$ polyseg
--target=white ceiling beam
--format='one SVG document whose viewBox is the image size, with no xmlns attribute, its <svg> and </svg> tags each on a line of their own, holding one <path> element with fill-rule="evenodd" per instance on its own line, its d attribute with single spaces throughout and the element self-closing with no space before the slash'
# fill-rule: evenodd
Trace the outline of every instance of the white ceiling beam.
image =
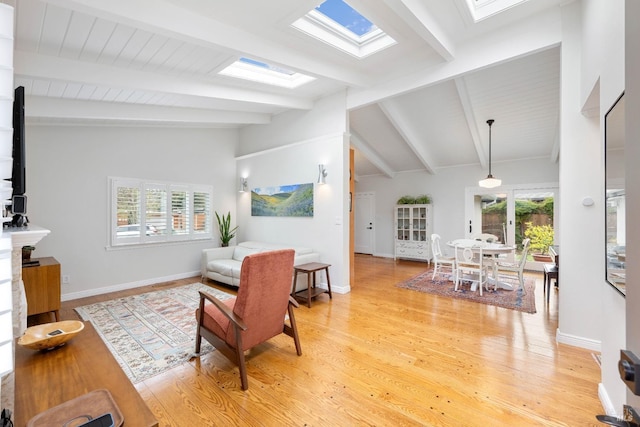
<svg viewBox="0 0 640 427">
<path fill-rule="evenodd" d="M 380 155 L 357 133 L 351 130 L 350 144 L 354 147 L 386 176 L 393 179 L 395 177 L 396 173 Z"/>
<path fill-rule="evenodd" d="M 233 55 L 250 57 L 253 59 L 264 60 L 308 75 L 325 77 L 351 86 L 365 87 L 373 83 L 366 72 L 358 72 L 346 67 L 338 67 L 316 58 L 313 52 L 303 52 L 284 49 L 281 44 L 271 42 L 267 39 L 216 20 L 214 16 L 199 14 L 179 6 L 179 3 L 161 0 L 45 0 L 46 2 L 65 8 L 89 14 L 115 22 L 145 29 L 155 33 L 223 51 Z"/>
<path fill-rule="evenodd" d="M 431 163 L 433 158 L 425 144 L 421 142 L 417 132 L 414 129 L 400 109 L 397 100 L 387 100 L 379 104 L 380 108 L 392 124 L 426 169 L 431 174 L 435 174 L 435 170 Z"/>
<path fill-rule="evenodd" d="M 481 167 L 486 169 L 487 165 L 487 158 L 482 147 L 481 140 L 477 126 L 477 122 L 474 111 L 464 78 L 455 78 L 455 83 L 458 94 L 464 113 L 468 129 L 472 139 Z"/>
<path fill-rule="evenodd" d="M 236 112 L 190 108 L 121 103 L 65 99 L 35 96 L 28 96 L 25 103 L 28 107 L 25 112 L 27 118 L 48 119 L 110 120 L 132 122 L 165 122 L 173 124 L 218 126 L 225 125 L 268 124 L 272 120 L 269 114 L 258 113 Z"/>
<path fill-rule="evenodd" d="M 409 26 L 414 31 L 434 49 L 445 61 L 449 61 L 453 59 L 455 55 L 455 50 L 454 43 L 447 34 L 441 27 L 438 21 L 426 7 L 423 0 L 386 0 L 385 2 L 394 9 L 394 10 Z"/>
<path fill-rule="evenodd" d="M 101 86 L 108 85 L 113 87 L 200 97 L 254 103 L 286 108 L 309 110 L 313 107 L 313 100 L 260 92 L 253 90 L 238 89 L 210 83 L 193 79 L 188 79 L 143 71 L 119 68 L 110 66 L 24 52 L 16 50 L 14 54 L 14 66 L 15 74 L 35 78 L 77 82 Z"/>
<path fill-rule="evenodd" d="M 388 98 L 437 84 L 463 75 L 475 71 L 552 48 L 560 45 L 562 36 L 560 15 L 558 11 L 552 9 L 525 21 L 519 21 L 515 24 L 507 26 L 471 39 L 467 43 L 456 46 L 456 56 L 454 60 L 437 65 L 429 69 L 424 69 L 377 85 L 371 89 L 354 89 L 349 91 L 347 102 L 348 109 L 355 109 L 375 103 Z"/>
</svg>

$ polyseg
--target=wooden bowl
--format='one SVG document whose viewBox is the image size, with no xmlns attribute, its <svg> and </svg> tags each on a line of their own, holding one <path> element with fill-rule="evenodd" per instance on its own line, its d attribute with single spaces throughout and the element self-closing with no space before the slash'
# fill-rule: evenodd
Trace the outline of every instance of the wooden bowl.
<svg viewBox="0 0 640 427">
<path fill-rule="evenodd" d="M 32 326 L 26 329 L 24 335 L 18 339 L 18 344 L 33 350 L 42 350 L 55 348 L 64 344 L 84 329 L 84 323 L 76 320 L 69 320 Z"/>
</svg>

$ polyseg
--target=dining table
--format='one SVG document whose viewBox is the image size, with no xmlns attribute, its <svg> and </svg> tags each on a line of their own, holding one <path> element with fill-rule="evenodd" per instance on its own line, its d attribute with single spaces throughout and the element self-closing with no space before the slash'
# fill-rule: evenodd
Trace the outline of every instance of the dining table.
<svg viewBox="0 0 640 427">
<path fill-rule="evenodd" d="M 452 240 L 447 242 L 447 246 L 454 248 L 469 248 L 473 251 L 479 253 L 481 248 L 483 255 L 490 255 L 485 259 L 487 260 L 492 272 L 492 278 L 491 276 L 487 279 L 490 284 L 506 290 L 514 290 L 515 286 L 507 282 L 498 280 L 497 275 L 497 270 L 496 261 L 498 256 L 504 254 L 515 253 L 516 247 L 511 245 L 507 245 L 502 243 L 490 242 L 486 242 L 478 240 L 465 238 Z"/>
</svg>

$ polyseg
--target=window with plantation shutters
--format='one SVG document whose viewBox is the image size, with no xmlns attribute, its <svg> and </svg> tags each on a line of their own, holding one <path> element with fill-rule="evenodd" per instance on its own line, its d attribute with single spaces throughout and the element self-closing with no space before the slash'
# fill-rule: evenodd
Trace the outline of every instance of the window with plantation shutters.
<svg viewBox="0 0 640 427">
<path fill-rule="evenodd" d="M 197 234 L 205 234 L 212 235 L 211 226 L 210 214 L 211 210 L 211 193 L 200 191 L 194 191 L 194 222 L 193 231 Z"/>
<path fill-rule="evenodd" d="M 111 177 L 110 180 L 112 211 L 110 219 L 111 239 L 111 246 L 117 246 L 208 239 L 212 239 L 212 213 L 211 208 L 212 190 L 211 186 L 150 181 Z"/>
</svg>

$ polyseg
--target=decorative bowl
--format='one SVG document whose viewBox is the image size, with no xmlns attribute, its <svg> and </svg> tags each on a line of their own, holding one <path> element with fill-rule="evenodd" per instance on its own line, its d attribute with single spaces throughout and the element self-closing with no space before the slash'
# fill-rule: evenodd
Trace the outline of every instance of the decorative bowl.
<svg viewBox="0 0 640 427">
<path fill-rule="evenodd" d="M 33 350 L 41 350 L 52 349 L 64 344 L 84 329 L 84 323 L 76 320 L 69 320 L 38 325 L 27 328 L 23 336 L 18 339 L 18 344 Z"/>
</svg>

